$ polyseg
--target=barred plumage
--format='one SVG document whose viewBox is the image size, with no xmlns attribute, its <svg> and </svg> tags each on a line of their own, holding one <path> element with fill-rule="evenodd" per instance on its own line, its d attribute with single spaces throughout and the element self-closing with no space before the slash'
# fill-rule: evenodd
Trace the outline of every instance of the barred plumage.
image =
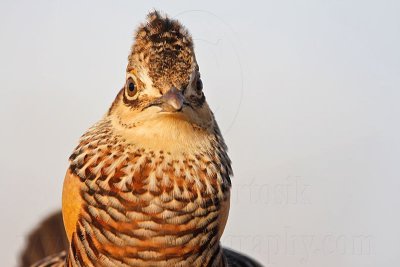
<svg viewBox="0 0 400 267">
<path fill-rule="evenodd" d="M 192 266 L 209 265 L 211 259 L 221 262 L 222 258 L 218 244 L 219 240 L 219 220 L 221 203 L 227 201 L 230 183 L 229 178 L 231 171 L 227 158 L 223 143 L 219 143 L 220 137 L 209 136 L 210 147 L 215 148 L 214 154 L 199 149 L 195 154 L 178 153 L 174 155 L 170 152 L 148 150 L 134 144 L 128 144 L 114 133 L 111 120 L 106 118 L 91 128 L 82 138 L 79 145 L 70 157 L 71 165 L 67 176 L 80 182 L 79 190 L 83 205 L 78 221 L 72 234 L 70 257 L 78 262 L 84 262 L 86 266 L 94 266 L 101 258 L 106 266 L 139 266 L 150 265 L 169 266 L 173 265 Z"/>
<path fill-rule="evenodd" d="M 60 253 L 52 255 L 51 255 L 32 265 L 31 267 L 64 267 L 66 262 L 66 253 L 65 251 Z"/>
<path fill-rule="evenodd" d="M 70 159 L 70 166 L 66 174 L 63 191 L 63 215 L 66 232 L 69 242 L 68 257 L 62 254 L 36 266 L 62 266 L 65 260 L 65 266 L 108 266 L 112 267 L 145 266 L 227 266 L 228 262 L 219 241 L 224 229 L 228 214 L 232 169 L 226 146 L 214 117 L 205 99 L 191 36 L 180 23 L 161 15 L 156 11 L 149 14 L 147 22 L 139 27 L 129 60 L 126 77 L 126 85 L 121 90 L 105 116 L 82 136 Z"/>
</svg>

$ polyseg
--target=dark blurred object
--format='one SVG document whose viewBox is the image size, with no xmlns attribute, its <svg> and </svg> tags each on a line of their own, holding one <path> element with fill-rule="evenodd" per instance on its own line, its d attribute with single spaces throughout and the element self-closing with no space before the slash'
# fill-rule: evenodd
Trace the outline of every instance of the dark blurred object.
<svg viewBox="0 0 400 267">
<path fill-rule="evenodd" d="M 233 250 L 223 247 L 223 252 L 227 260 L 228 264 L 229 267 L 263 267 L 262 265 L 253 259 L 241 253 L 239 253 Z"/>
<path fill-rule="evenodd" d="M 41 222 L 36 229 L 32 230 L 27 239 L 26 245 L 21 254 L 20 261 L 18 267 L 29 267 L 34 263 L 48 256 L 53 254 L 58 253 L 68 248 L 68 241 L 65 232 L 62 218 L 61 211 L 57 211 L 59 212 L 54 213 Z"/>
</svg>

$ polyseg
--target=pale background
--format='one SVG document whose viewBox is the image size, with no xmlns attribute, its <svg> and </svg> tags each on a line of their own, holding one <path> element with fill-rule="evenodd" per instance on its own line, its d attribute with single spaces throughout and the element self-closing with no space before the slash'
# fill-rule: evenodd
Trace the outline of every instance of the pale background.
<svg viewBox="0 0 400 267">
<path fill-rule="evenodd" d="M 399 121 L 400 109 L 400 1 L 140 1 L 2 1 L 0 5 L 0 118 L 1 176 L 0 185 L 1 217 L 0 266 L 14 266 L 26 234 L 44 216 L 59 207 L 63 177 L 68 165 L 67 159 L 81 134 L 105 113 L 124 81 L 124 74 L 134 29 L 154 6 L 180 19 L 190 30 L 193 35 L 207 98 L 215 113 L 229 147 L 234 169 L 232 207 L 223 243 L 254 257 L 267 266 L 320 266 L 331 267 L 400 266 L 400 181 L 399 177 L 400 133 Z"/>
</svg>

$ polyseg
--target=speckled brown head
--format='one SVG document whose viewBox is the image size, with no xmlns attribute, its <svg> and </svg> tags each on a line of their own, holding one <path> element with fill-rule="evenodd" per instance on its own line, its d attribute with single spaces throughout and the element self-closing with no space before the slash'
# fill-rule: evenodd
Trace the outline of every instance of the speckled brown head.
<svg viewBox="0 0 400 267">
<path fill-rule="evenodd" d="M 178 21 L 162 15 L 155 10 L 147 16 L 147 21 L 138 28 L 129 58 L 127 69 L 125 85 L 114 102 L 109 113 L 117 116 L 122 125 L 134 127 L 148 123 L 152 123 L 156 120 L 164 119 L 171 123 L 188 123 L 196 127 L 206 130 L 212 129 L 214 125 L 214 119 L 211 111 L 205 100 L 202 82 L 194 51 L 192 38 L 189 33 Z"/>
<path fill-rule="evenodd" d="M 185 89 L 189 84 L 190 77 L 194 70 L 198 70 L 193 48 L 192 38 L 188 32 L 178 21 L 161 16 L 158 12 L 153 12 L 148 15 L 148 22 L 140 26 L 136 34 L 136 39 L 132 49 L 127 70 L 128 73 L 132 71 L 145 69 L 154 86 L 164 92 L 172 87 L 180 89 Z"/>
</svg>

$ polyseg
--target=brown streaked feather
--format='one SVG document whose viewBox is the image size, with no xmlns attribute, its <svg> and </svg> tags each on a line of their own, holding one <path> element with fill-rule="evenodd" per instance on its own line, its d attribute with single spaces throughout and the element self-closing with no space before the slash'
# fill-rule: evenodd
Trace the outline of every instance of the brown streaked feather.
<svg viewBox="0 0 400 267">
<path fill-rule="evenodd" d="M 62 251 L 62 252 L 52 255 L 48 256 L 40 261 L 35 263 L 36 264 L 31 265 L 31 267 L 65 267 L 66 265 L 66 259 L 67 255 L 65 251 Z"/>
<path fill-rule="evenodd" d="M 222 149 L 211 154 L 198 148 L 198 157 L 187 154 L 172 154 L 168 151 L 154 151 L 136 147 L 115 134 L 111 122 L 106 118 L 83 135 L 80 143 L 71 157 L 71 167 L 66 177 L 63 206 L 70 216 L 66 221 L 66 233 L 72 233 L 70 253 L 70 260 L 89 266 L 102 259 L 110 266 L 129 266 L 134 263 L 143 266 L 179 264 L 188 265 L 209 265 L 211 260 L 221 263 L 223 258 L 219 246 L 219 236 L 226 221 L 229 184 L 230 167 L 222 145 L 218 143 L 218 137 L 212 138 L 208 142 L 217 142 L 213 145 L 207 146 Z"/>
<path fill-rule="evenodd" d="M 66 255 L 65 251 L 57 254 L 55 253 L 67 249 L 68 245 L 67 238 L 64 229 L 61 212 L 59 211 L 50 216 L 36 229 L 31 234 L 28 243 L 21 258 L 20 267 L 27 267 L 31 266 L 38 267 L 60 267 L 64 266 Z M 223 248 L 223 253 L 227 260 L 228 266 L 237 267 L 247 266 L 252 267 L 261 267 L 262 265 L 249 257 L 245 255 L 227 248 Z M 58 241 L 54 242 L 44 236 L 62 237 L 63 242 Z M 43 250 L 41 245 L 45 245 L 48 249 Z M 46 242 L 38 241 L 44 238 Z M 38 262 L 38 257 L 40 257 L 40 262 Z M 32 264 L 36 261 L 35 265 Z"/>
<path fill-rule="evenodd" d="M 223 233 L 228 219 L 230 207 L 230 192 L 227 193 L 226 199 L 221 202 L 221 207 L 219 217 L 218 219 L 219 223 L 218 235 L 218 239 L 220 239 Z"/>
<path fill-rule="evenodd" d="M 166 84 L 180 88 L 183 83 L 187 85 L 189 76 L 191 71 L 194 58 L 193 43 L 192 38 L 186 28 L 175 19 L 171 19 L 166 16 L 162 16 L 157 10 L 149 14 L 147 18 L 147 22 L 141 25 L 137 31 L 134 45 L 132 47 L 132 52 L 129 58 L 129 63 L 127 68 L 128 72 L 138 67 L 136 64 L 139 62 L 149 67 L 149 74 L 153 82 L 154 86 L 161 88 Z"/>
</svg>

